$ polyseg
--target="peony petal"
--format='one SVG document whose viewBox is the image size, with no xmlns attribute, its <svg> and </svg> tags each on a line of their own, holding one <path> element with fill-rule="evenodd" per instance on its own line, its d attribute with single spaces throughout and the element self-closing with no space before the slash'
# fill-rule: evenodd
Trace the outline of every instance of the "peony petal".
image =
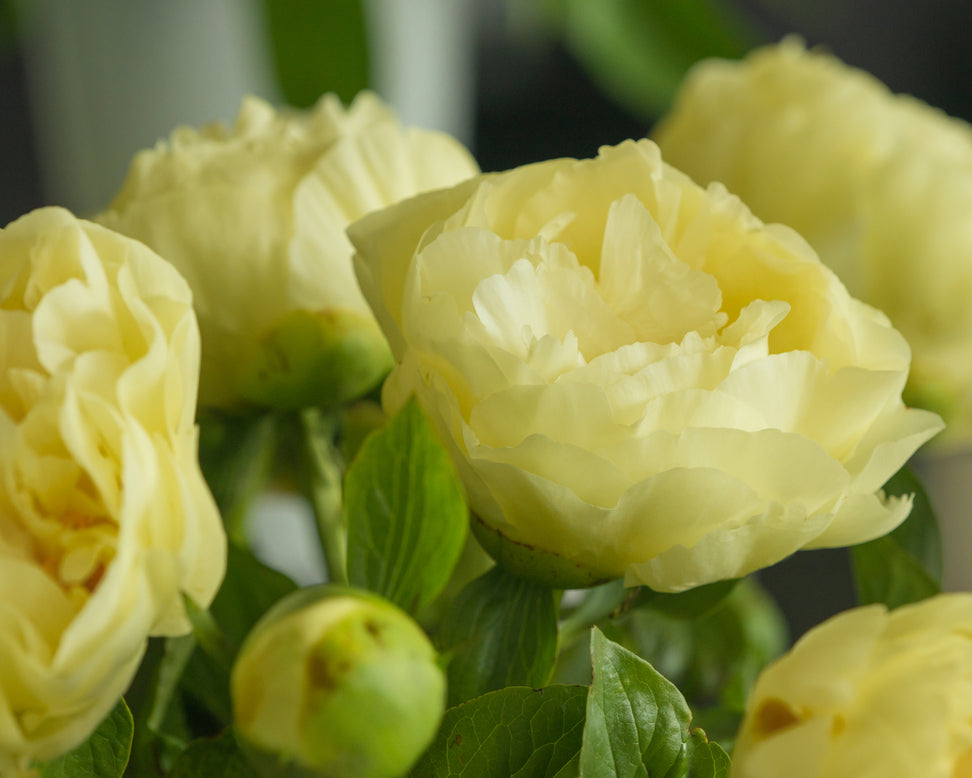
<svg viewBox="0 0 972 778">
<path fill-rule="evenodd" d="M 720 314 L 721 294 L 716 279 L 705 273 L 694 270 L 675 256 L 665 242 L 658 226 L 642 203 L 633 195 L 628 194 L 613 203 L 608 212 L 598 278 L 598 287 L 603 297 L 617 315 L 633 326 L 638 340 L 665 343 L 682 340 L 686 333 L 694 332 L 704 337 L 714 334 L 725 322 L 725 314 Z"/>
<path fill-rule="evenodd" d="M 674 545 L 648 561 L 630 566 L 625 577 L 626 585 L 646 585 L 658 591 L 681 591 L 716 581 L 742 577 L 784 558 L 803 547 L 825 527 L 830 517 L 825 514 L 802 516 L 792 511 L 783 512 L 777 503 L 770 510 L 739 525 L 720 526 L 690 548 L 680 545 Z"/>
</svg>

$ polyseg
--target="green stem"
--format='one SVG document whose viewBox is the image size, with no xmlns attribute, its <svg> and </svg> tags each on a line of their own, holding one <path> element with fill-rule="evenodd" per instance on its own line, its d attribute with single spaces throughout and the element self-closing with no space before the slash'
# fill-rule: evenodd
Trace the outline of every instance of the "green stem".
<svg viewBox="0 0 972 778">
<path fill-rule="evenodd" d="M 622 604 L 625 598 L 625 591 L 622 580 L 616 580 L 588 590 L 579 606 L 560 622 L 559 629 L 559 639 L 561 647 L 569 646 L 577 639 L 588 634 L 590 627 L 607 618 Z"/>
<path fill-rule="evenodd" d="M 209 412 L 200 414 L 198 421 L 200 428 L 200 463 L 205 477 L 223 518 L 229 538 L 239 546 L 248 547 L 245 519 L 253 500 L 263 489 L 270 476 L 276 450 L 277 423 L 275 415 L 269 413 L 253 418 L 247 418 Z"/>
<path fill-rule="evenodd" d="M 343 464 L 341 456 L 334 443 L 337 426 L 336 418 L 317 408 L 306 408 L 300 411 L 300 424 L 303 442 L 305 469 L 305 489 L 312 506 L 327 568 L 329 583 L 348 584 L 346 565 L 347 551 L 347 536 L 343 510 L 342 490 Z"/>
</svg>

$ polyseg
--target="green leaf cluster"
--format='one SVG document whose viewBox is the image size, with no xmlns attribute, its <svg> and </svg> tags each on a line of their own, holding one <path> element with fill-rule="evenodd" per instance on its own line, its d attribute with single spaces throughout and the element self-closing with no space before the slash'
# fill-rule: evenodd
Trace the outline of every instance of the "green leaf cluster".
<svg viewBox="0 0 972 778">
<path fill-rule="evenodd" d="M 701 730 L 690 728 L 691 712 L 677 688 L 661 676 L 642 658 L 606 638 L 597 628 L 592 629 L 590 645 L 594 677 L 590 685 L 553 685 L 542 688 L 504 687 L 463 703 L 447 711 L 437 739 L 410 773 L 411 778 L 455 776 L 489 778 L 548 776 L 552 778 L 657 775 L 672 778 L 692 776 L 726 776 L 730 759 L 717 744 L 709 742 Z"/>
</svg>

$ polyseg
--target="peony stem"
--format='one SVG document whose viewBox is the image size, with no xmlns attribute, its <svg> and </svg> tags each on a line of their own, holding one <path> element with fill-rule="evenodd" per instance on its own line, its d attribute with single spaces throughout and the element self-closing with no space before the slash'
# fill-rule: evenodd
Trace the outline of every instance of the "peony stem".
<svg viewBox="0 0 972 778">
<path fill-rule="evenodd" d="M 312 506 L 327 568 L 329 583 L 348 584 L 346 565 L 347 549 L 346 529 L 343 512 L 342 487 L 343 465 L 342 458 L 334 443 L 337 421 L 335 416 L 325 413 L 321 409 L 311 407 L 300 410 L 300 424 L 303 442 L 304 466 L 304 488 Z"/>
</svg>

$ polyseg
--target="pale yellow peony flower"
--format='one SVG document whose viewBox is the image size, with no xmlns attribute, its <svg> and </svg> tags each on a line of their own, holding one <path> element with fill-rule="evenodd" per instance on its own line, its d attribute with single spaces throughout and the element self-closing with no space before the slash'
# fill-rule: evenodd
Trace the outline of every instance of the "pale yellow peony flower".
<svg viewBox="0 0 972 778">
<path fill-rule="evenodd" d="M 150 635 L 174 635 L 189 631 L 181 593 L 207 606 L 221 582 L 225 566 L 225 538 L 220 517 L 199 470 L 194 420 L 200 341 L 187 286 L 175 270 L 144 246 L 57 208 L 37 210 L 0 230 L 0 331 L 3 344 L 0 392 L 0 776 L 32 760 L 49 759 L 81 743 L 115 704 L 132 679 Z"/>
<path fill-rule="evenodd" d="M 175 130 L 168 141 L 135 156 L 125 184 L 100 222 L 149 245 L 178 268 L 192 289 L 202 336 L 201 405 L 234 406 L 243 402 L 288 407 L 343 401 L 372 387 L 391 366 L 387 347 L 353 276 L 346 227 L 360 216 L 422 191 L 451 185 L 478 172 L 475 162 L 461 144 L 443 133 L 403 128 L 392 112 L 370 93 L 362 93 L 346 111 L 337 98 L 328 94 L 309 113 L 279 112 L 254 97 L 245 99 L 232 129 L 216 124 L 197 130 L 184 127 Z"/>
<path fill-rule="evenodd" d="M 719 185 L 705 191 L 662 161 L 655 145 L 645 140 L 603 148 L 596 160 L 555 160 L 481 178 L 412 200 L 363 220 L 350 229 L 359 278 L 391 345 L 397 364 L 384 388 L 384 404 L 393 412 L 414 392 L 439 429 L 462 476 L 483 544 L 525 572 L 565 586 L 618 576 L 662 590 L 679 590 L 752 572 L 805 547 L 845 546 L 883 535 L 908 515 L 910 500 L 885 499 L 879 488 L 942 423 L 933 413 L 905 409 L 900 398 L 909 365 L 909 348 L 883 314 L 853 299 L 798 235 L 779 225 L 764 225 Z"/>
<path fill-rule="evenodd" d="M 753 689 L 733 756 L 732 778 L 967 778 L 972 775 L 972 593 L 943 595 L 889 612 L 877 604 L 844 612 L 807 633 L 790 652 L 765 669 Z"/>
<path fill-rule="evenodd" d="M 892 95 L 880 81 L 821 52 L 808 52 L 794 39 L 757 51 L 742 62 L 705 61 L 690 72 L 671 112 L 653 133 L 667 160 L 700 182 L 719 181 L 744 200 L 761 219 L 785 223 L 800 232 L 838 274 L 854 295 L 885 311 L 912 346 L 913 360 L 907 395 L 910 402 L 942 412 L 949 426 L 940 441 L 970 442 L 972 434 L 972 217 L 972 128 L 912 98 Z"/>
</svg>

